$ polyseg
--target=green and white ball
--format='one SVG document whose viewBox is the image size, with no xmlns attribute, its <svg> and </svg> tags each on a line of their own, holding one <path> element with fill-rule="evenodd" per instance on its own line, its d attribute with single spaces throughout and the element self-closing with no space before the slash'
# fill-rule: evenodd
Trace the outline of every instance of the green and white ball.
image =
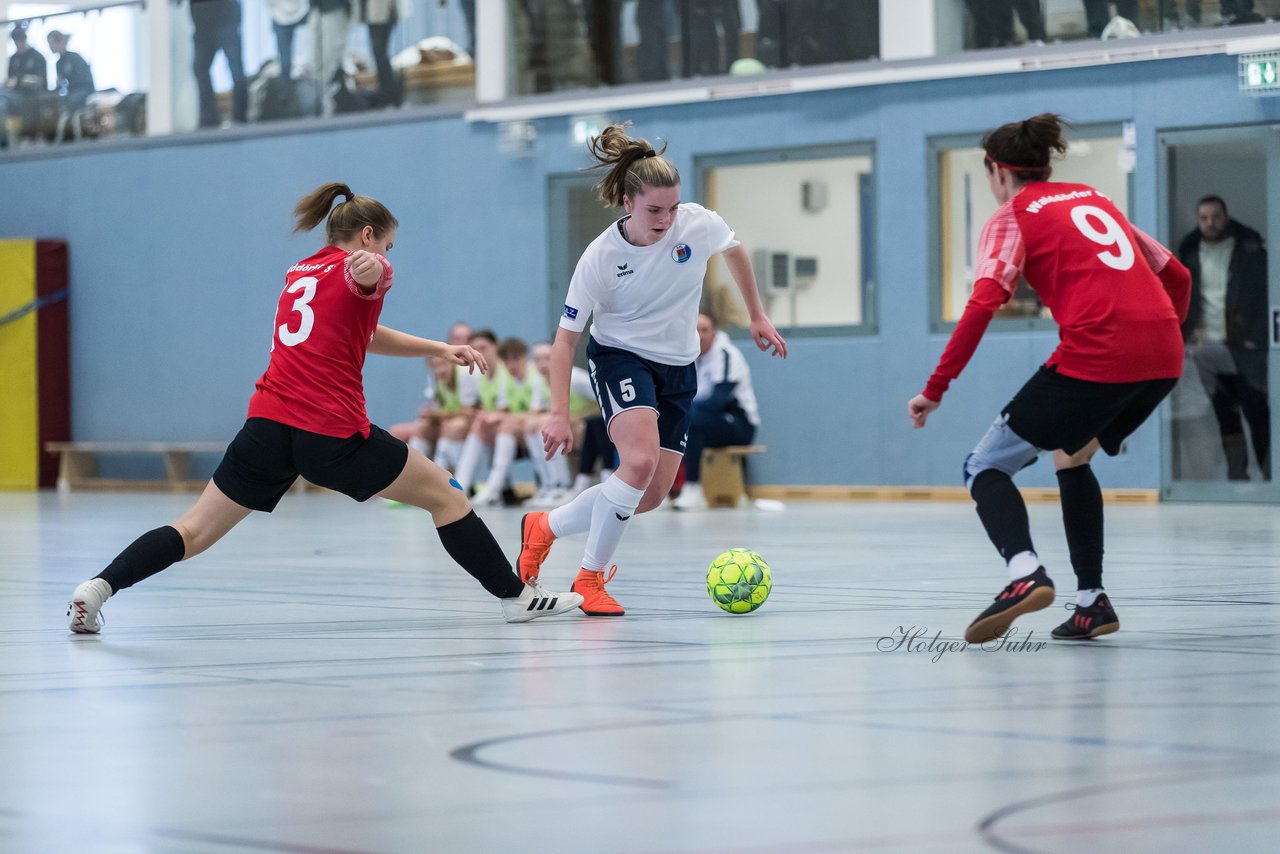
<svg viewBox="0 0 1280 854">
<path fill-rule="evenodd" d="M 769 596 L 772 584 L 770 567 L 758 553 L 744 549 L 731 549 L 718 556 L 710 565 L 707 575 L 708 592 L 713 601 L 722 609 L 732 614 L 746 614 L 759 608 Z"/>
</svg>

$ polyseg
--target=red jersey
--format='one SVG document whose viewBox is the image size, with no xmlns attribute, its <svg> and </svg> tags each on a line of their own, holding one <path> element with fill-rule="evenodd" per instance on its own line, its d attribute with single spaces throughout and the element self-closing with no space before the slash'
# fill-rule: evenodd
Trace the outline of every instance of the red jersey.
<svg viewBox="0 0 1280 854">
<path fill-rule="evenodd" d="M 1002 205 L 984 227 L 979 243 L 974 294 L 924 395 L 937 401 L 970 357 L 992 311 L 1011 296 L 1023 276 L 1053 315 L 1059 327 L 1060 344 L 1046 363 L 1066 376 L 1096 382 L 1116 383 L 1179 377 L 1182 371 L 1183 351 L 1179 315 L 1185 315 L 1189 281 L 1184 268 L 1164 246 L 1131 225 L 1107 197 L 1088 185 L 1033 181 Z"/>
<path fill-rule="evenodd" d="M 376 330 L 385 292 L 392 286 L 392 269 L 383 259 L 384 273 L 372 291 L 365 291 L 349 274 L 349 252 L 329 245 L 311 257 L 294 265 L 286 272 L 286 283 L 277 306 L 270 361 L 249 402 L 248 417 L 267 418 L 284 424 L 331 437 L 346 438 L 358 433 L 367 437 L 371 431 L 363 391 L 362 371 L 367 349 Z"/>
</svg>

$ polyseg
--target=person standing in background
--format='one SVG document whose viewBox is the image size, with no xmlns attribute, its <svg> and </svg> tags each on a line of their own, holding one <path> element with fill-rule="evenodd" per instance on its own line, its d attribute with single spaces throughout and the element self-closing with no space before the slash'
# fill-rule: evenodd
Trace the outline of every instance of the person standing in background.
<svg viewBox="0 0 1280 854">
<path fill-rule="evenodd" d="M 1260 233 L 1228 216 L 1226 202 L 1217 195 L 1204 196 L 1197 204 L 1197 228 L 1184 237 L 1178 247 L 1178 259 L 1190 270 L 1192 285 L 1189 311 L 1183 330 L 1186 347 L 1210 399 L 1219 426 L 1229 480 L 1248 480 L 1248 447 L 1241 415 L 1248 424 L 1258 465 L 1265 480 L 1270 478 L 1269 442 L 1270 421 L 1267 373 L 1269 312 L 1266 250 Z"/>
<path fill-rule="evenodd" d="M 194 48 L 193 71 L 196 77 L 199 95 L 199 126 L 203 128 L 218 127 L 223 123 L 212 84 L 211 67 L 218 52 L 222 51 L 228 64 L 233 82 L 232 120 L 241 124 L 247 122 L 248 100 L 248 85 L 243 65 L 241 31 L 242 8 L 238 0 L 190 0 L 190 8 L 194 31 L 193 38 Z"/>
</svg>

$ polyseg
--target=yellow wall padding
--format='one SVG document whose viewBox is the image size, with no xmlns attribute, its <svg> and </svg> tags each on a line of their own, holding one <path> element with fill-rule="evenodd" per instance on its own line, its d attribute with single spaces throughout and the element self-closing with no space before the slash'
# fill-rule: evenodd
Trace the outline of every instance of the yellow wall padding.
<svg viewBox="0 0 1280 854">
<path fill-rule="evenodd" d="M 0 489 L 37 489 L 39 451 L 37 356 L 37 314 L 30 311 L 24 316 L 0 326 L 0 463 Z M 36 299 L 35 240 L 0 240 L 0 318 L 25 306 Z"/>
</svg>

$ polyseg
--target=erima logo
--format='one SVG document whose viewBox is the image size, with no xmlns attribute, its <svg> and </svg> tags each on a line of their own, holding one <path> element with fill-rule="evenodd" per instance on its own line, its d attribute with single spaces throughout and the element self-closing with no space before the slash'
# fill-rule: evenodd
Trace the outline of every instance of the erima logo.
<svg viewBox="0 0 1280 854">
<path fill-rule="evenodd" d="M 630 515 L 624 516 L 615 512 L 616 518 L 620 521 L 626 521 L 630 519 Z"/>
<path fill-rule="evenodd" d="M 578 315 L 578 309 L 567 304 L 564 304 L 563 315 L 570 320 L 574 320 Z"/>
<path fill-rule="evenodd" d="M 629 269 L 629 264 L 617 265 L 617 268 L 620 272 L 616 273 L 616 277 L 620 278 L 634 273 L 634 270 Z"/>
</svg>

